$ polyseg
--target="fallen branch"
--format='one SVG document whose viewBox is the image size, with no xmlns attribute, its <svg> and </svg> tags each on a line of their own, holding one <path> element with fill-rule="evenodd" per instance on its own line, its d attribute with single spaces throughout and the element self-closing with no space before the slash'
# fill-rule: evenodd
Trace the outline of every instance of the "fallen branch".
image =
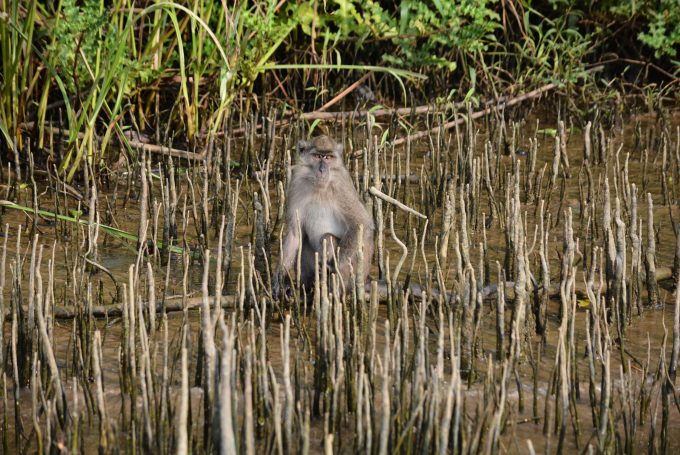
<svg viewBox="0 0 680 455">
<path fill-rule="evenodd" d="M 422 214 L 414 209 L 387 195 L 376 188 L 372 186 L 369 188 L 369 192 L 373 195 L 387 202 L 392 204 L 405 211 L 419 217 L 423 219 L 427 219 L 427 216 Z"/>
<path fill-rule="evenodd" d="M 322 112 L 334 105 L 356 89 L 360 85 L 373 73 L 368 72 L 362 76 L 362 77 L 346 88 L 333 98 L 317 110 L 317 112 Z"/>
<path fill-rule="evenodd" d="M 432 105 L 424 105 L 410 108 L 386 108 L 373 110 L 357 111 L 358 110 L 350 111 L 326 112 L 315 111 L 301 114 L 299 118 L 307 120 L 338 120 L 355 117 L 360 118 L 364 117 L 370 113 L 375 118 L 390 116 L 395 115 L 399 116 L 415 114 L 423 114 L 440 112 L 448 106 L 436 107 Z"/>
<path fill-rule="evenodd" d="M 409 140 L 411 141 L 426 137 L 430 134 L 448 130 L 467 121 L 477 119 L 485 116 L 494 111 L 504 107 L 509 107 L 520 103 L 527 100 L 538 98 L 543 94 L 557 87 L 559 83 L 550 83 L 532 91 L 509 99 L 505 97 L 500 98 L 494 105 L 488 105 L 485 109 L 472 113 L 469 119 L 463 116 L 429 130 L 416 133 L 394 140 L 393 145 L 399 145 L 404 143 Z M 586 70 L 586 74 L 600 71 L 605 67 L 601 65 Z"/>
<path fill-rule="evenodd" d="M 194 161 L 200 161 L 205 159 L 207 155 L 207 149 L 204 149 L 201 153 L 190 152 L 179 149 L 151 144 L 138 140 L 128 138 L 128 144 L 132 149 L 144 151 L 150 153 L 158 154 Z M 46 125 L 45 130 L 64 136 L 70 136 L 71 132 L 69 130 Z M 34 122 L 27 122 L 22 125 L 26 129 L 34 127 Z M 76 135 L 82 139 L 85 135 L 81 131 Z"/>
<path fill-rule="evenodd" d="M 166 300 L 164 304 L 157 304 L 155 313 L 161 313 L 164 307 L 166 313 L 195 310 L 203 305 L 203 297 L 172 297 Z M 92 307 L 92 316 L 96 318 L 105 318 L 122 317 L 122 305 L 114 305 L 100 305 Z M 54 317 L 58 319 L 73 319 L 80 311 L 71 306 L 55 306 L 53 310 Z M 223 309 L 234 309 L 239 303 L 239 296 L 221 296 L 219 304 Z M 387 284 L 383 281 L 378 281 L 378 302 L 386 303 L 388 296 Z M 409 295 L 416 300 L 421 300 L 425 290 L 419 285 L 415 284 L 409 287 Z M 491 297 L 497 290 L 496 285 L 490 285 L 483 288 L 482 293 L 484 298 Z M 371 295 L 371 285 L 369 281 L 366 285 L 365 301 L 370 303 Z M 435 299 L 439 298 L 440 294 L 438 290 L 429 290 L 428 294 Z M 214 307 L 216 303 L 214 296 L 209 296 L 209 306 Z M 447 292 L 447 299 L 451 301 L 455 300 L 455 295 Z M 7 320 L 11 320 L 12 316 L 8 309 Z"/>
<path fill-rule="evenodd" d="M 162 304 L 157 305 L 156 312 L 160 313 L 164 307 L 167 313 L 195 310 L 202 305 L 202 297 L 188 297 L 184 299 L 180 297 L 171 297 Z M 122 305 L 92 306 L 92 316 L 96 318 L 110 318 L 122 316 Z M 83 309 L 77 309 L 71 306 L 54 306 L 53 311 L 54 317 L 58 319 L 73 319 Z M 409 295 L 417 301 L 422 299 L 423 294 L 426 290 L 430 296 L 436 300 L 440 299 L 440 292 L 436 289 L 424 290 L 420 285 L 412 284 L 409 288 Z M 239 302 L 239 298 L 235 296 L 221 296 L 219 305 L 225 309 L 235 309 Z M 481 289 L 481 294 L 483 299 L 495 298 L 498 290 L 498 284 L 488 284 Z M 387 284 L 383 281 L 378 281 L 378 301 L 386 304 L 388 296 Z M 671 278 L 671 269 L 667 267 L 658 267 L 656 275 L 657 281 L 667 280 Z M 505 299 L 511 302 L 514 298 L 514 281 L 505 281 Z M 549 293 L 551 298 L 560 298 L 559 286 L 551 286 Z M 585 285 L 578 285 L 575 293 L 581 298 L 586 298 Z M 452 293 L 446 293 L 447 301 L 454 304 L 457 296 Z M 366 301 L 370 301 L 371 283 L 366 283 Z M 211 306 L 215 306 L 215 297 L 211 296 L 208 301 Z M 11 321 L 12 313 L 7 309 L 6 321 Z M 533 292 L 536 288 L 530 285 L 529 291 Z"/>
<path fill-rule="evenodd" d="M 672 269 L 668 267 L 657 267 L 655 276 L 657 282 L 672 279 Z M 508 280 L 505 284 L 505 292 L 506 300 L 510 301 L 514 300 L 514 282 Z M 560 284 L 553 284 L 549 289 L 548 294 L 551 299 L 557 299 L 561 298 L 560 288 Z M 583 299 L 587 299 L 588 297 L 585 285 L 583 284 L 575 284 L 575 293 L 578 298 Z M 489 287 L 489 295 L 496 295 L 498 284 L 492 284 L 486 287 Z M 533 292 L 542 288 L 539 284 L 537 287 L 530 283 L 529 282 L 528 289 L 529 292 Z"/>
<path fill-rule="evenodd" d="M 203 301 L 202 297 L 190 297 L 183 301 L 181 297 L 174 297 L 165 302 L 165 313 L 177 312 L 185 310 L 192 310 L 201 307 Z M 96 318 L 106 318 L 121 317 L 123 309 L 121 305 L 98 305 L 92 307 L 92 316 Z M 72 307 L 62 306 L 55 306 L 53 315 L 58 319 L 72 319 L 78 314 L 78 310 Z M 234 308 L 238 301 L 235 296 L 223 296 L 220 303 L 223 308 Z M 209 305 L 214 306 L 215 302 L 215 298 L 210 296 Z M 161 305 L 157 305 L 156 313 L 160 313 L 162 309 Z"/>
<path fill-rule="evenodd" d="M 190 152 L 183 150 L 151 144 L 147 144 L 136 141 L 128 141 L 129 145 L 136 150 L 142 150 L 151 153 L 158 154 L 194 161 L 199 161 L 204 160 L 207 156 L 207 149 L 205 149 L 200 153 Z"/>
</svg>

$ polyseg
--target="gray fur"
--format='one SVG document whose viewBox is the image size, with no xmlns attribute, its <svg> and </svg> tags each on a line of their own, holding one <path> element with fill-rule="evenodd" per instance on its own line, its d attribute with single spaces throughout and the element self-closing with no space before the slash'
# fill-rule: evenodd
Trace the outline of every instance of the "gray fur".
<svg viewBox="0 0 680 455">
<path fill-rule="evenodd" d="M 356 272 L 356 258 L 358 247 L 359 226 L 364 225 L 363 243 L 365 280 L 370 268 L 374 247 L 374 221 L 365 208 L 342 161 L 343 146 L 327 136 L 318 136 L 309 141 L 301 141 L 297 144 L 298 154 L 298 163 L 293 167 L 291 178 L 286 192 L 287 208 L 286 212 L 287 232 L 283 243 L 276 292 L 280 281 L 290 274 L 294 277 L 298 249 L 302 242 L 301 267 L 301 282 L 309 291 L 313 288 L 315 268 L 314 253 L 318 252 L 321 258 L 324 237 L 327 241 L 327 255 L 332 258 L 332 248 L 339 248 L 340 252 L 337 266 L 335 271 L 341 275 L 345 285 L 349 285 L 350 263 Z M 298 237 L 297 216 L 299 216 L 302 239 Z"/>
</svg>

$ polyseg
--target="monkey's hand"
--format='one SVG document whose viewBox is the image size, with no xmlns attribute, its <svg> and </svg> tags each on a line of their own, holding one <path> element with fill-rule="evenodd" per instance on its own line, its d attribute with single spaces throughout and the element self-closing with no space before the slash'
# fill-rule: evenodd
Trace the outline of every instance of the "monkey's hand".
<svg viewBox="0 0 680 455">
<path fill-rule="evenodd" d="M 336 257 L 331 257 L 327 262 L 328 273 L 331 274 L 342 275 L 344 280 L 349 276 L 350 268 L 350 263 L 352 258 L 348 257 L 341 257 L 336 261 Z"/>
<path fill-rule="evenodd" d="M 272 298 L 276 300 L 284 299 L 289 299 L 293 297 L 293 288 L 287 280 L 284 272 L 280 271 L 274 275 L 272 282 Z"/>
<path fill-rule="evenodd" d="M 279 270 L 274 276 L 272 282 L 272 295 L 273 299 L 278 300 L 285 296 L 289 293 L 290 287 L 286 278 L 284 270 Z M 282 297 L 282 293 L 284 294 Z"/>
<path fill-rule="evenodd" d="M 336 273 L 337 273 L 338 269 L 336 262 L 335 257 L 331 256 L 331 257 L 327 259 L 326 263 L 327 269 L 329 274 Z"/>
<path fill-rule="evenodd" d="M 341 254 L 337 259 L 334 257 L 328 260 L 327 265 L 329 274 L 336 274 L 339 278 L 340 276 L 346 285 L 347 285 L 352 267 L 353 258 L 351 256 L 343 255 Z"/>
<path fill-rule="evenodd" d="M 276 300 L 278 300 L 280 293 L 280 273 L 276 273 L 273 277 L 272 282 L 272 298 Z"/>
</svg>

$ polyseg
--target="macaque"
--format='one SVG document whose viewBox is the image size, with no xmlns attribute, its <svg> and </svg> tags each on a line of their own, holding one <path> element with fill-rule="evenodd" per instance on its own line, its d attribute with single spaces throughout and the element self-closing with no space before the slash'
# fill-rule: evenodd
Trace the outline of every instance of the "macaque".
<svg viewBox="0 0 680 455">
<path fill-rule="evenodd" d="M 276 297 L 283 279 L 296 275 L 298 251 L 301 246 L 300 265 L 301 272 L 300 281 L 309 294 L 313 288 L 315 277 L 315 252 L 321 261 L 325 239 L 329 272 L 336 273 L 341 277 L 343 285 L 348 287 L 351 270 L 357 273 L 357 256 L 359 242 L 363 242 L 364 276 L 356 278 L 364 282 L 369 272 L 374 246 L 374 222 L 361 201 L 342 160 L 342 146 L 327 136 L 318 136 L 308 141 L 302 140 L 297 144 L 298 162 L 293 168 L 290 181 L 286 192 L 287 208 L 286 215 L 287 233 L 283 242 L 278 276 L 273 289 Z M 363 225 L 363 235 L 360 239 L 360 225 Z"/>
</svg>

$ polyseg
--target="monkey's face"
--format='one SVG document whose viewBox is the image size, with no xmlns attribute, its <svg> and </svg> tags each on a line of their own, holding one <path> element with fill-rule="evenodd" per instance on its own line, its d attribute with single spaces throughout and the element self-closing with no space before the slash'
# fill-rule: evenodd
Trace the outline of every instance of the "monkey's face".
<svg viewBox="0 0 680 455">
<path fill-rule="evenodd" d="M 331 139 L 326 136 L 319 136 L 309 141 L 300 141 L 297 146 L 301 161 L 309 170 L 314 179 L 316 185 L 325 187 L 332 180 L 332 174 L 338 167 L 342 167 L 342 161 L 341 157 L 342 149 L 342 145 L 336 143 Z"/>
<path fill-rule="evenodd" d="M 331 178 L 331 174 L 339 161 L 337 156 L 331 151 L 319 150 L 313 149 L 308 152 L 305 160 L 307 165 L 312 169 L 317 185 L 327 185 Z"/>
</svg>

